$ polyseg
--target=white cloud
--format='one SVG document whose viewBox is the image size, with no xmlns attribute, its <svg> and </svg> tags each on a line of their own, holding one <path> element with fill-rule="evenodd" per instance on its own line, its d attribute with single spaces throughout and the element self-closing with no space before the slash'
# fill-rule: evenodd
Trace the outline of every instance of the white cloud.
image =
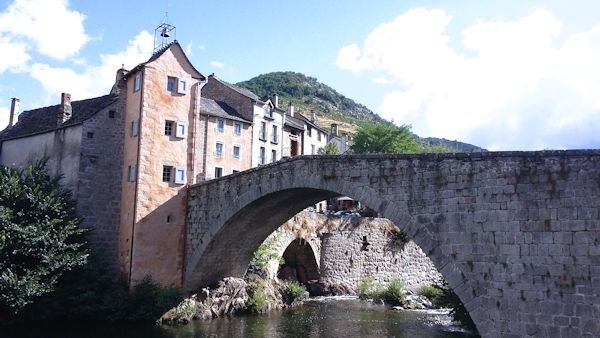
<svg viewBox="0 0 600 338">
<path fill-rule="evenodd" d="M 336 63 L 339 67 L 356 73 L 368 71 L 378 74 L 374 79 L 393 79 L 392 83 L 399 83 L 398 88 L 386 94 L 381 105 L 381 112 L 385 118 L 413 125 L 413 131 L 422 136 L 433 136 L 462 140 L 492 149 L 524 149 L 600 147 L 600 94 L 600 24 L 588 31 L 566 37 L 560 45 L 557 41 L 562 32 L 562 22 L 546 9 L 536 9 L 525 17 L 512 21 L 489 21 L 479 20 L 464 30 L 462 43 L 469 56 L 449 46 L 449 38 L 446 28 L 452 18 L 442 9 L 413 9 L 404 13 L 391 22 L 382 24 L 371 32 L 361 47 L 355 43 L 341 48 Z"/>
<path fill-rule="evenodd" d="M 217 68 L 221 68 L 224 67 L 224 63 L 217 61 L 211 61 L 209 64 L 213 67 Z"/>
<path fill-rule="evenodd" d="M 84 71 L 79 73 L 70 68 L 62 67 L 53 67 L 46 64 L 38 63 L 34 63 L 31 68 L 30 75 L 41 83 L 47 93 L 52 99 L 57 97 L 62 92 L 68 92 L 72 94 L 73 100 L 78 100 L 101 95 L 108 93 L 115 80 L 116 72 L 124 64 L 126 69 L 130 69 L 136 65 L 147 60 L 151 56 L 153 48 L 153 36 L 146 31 L 141 31 L 134 39 L 129 41 L 127 48 L 123 51 L 115 54 L 104 54 L 100 55 L 101 63 L 98 65 L 88 65 L 84 67 Z"/>
<path fill-rule="evenodd" d="M 83 24 L 85 16 L 79 12 L 68 9 L 68 0 L 15 0 L 4 12 L 0 13 L 0 36 L 5 44 L 11 44 L 15 48 L 19 49 L 21 63 L 29 60 L 25 55 L 25 44 L 33 43 L 37 51 L 42 54 L 60 60 L 76 55 L 84 44 L 90 40 L 84 29 Z"/>
<path fill-rule="evenodd" d="M 185 52 L 188 57 L 192 55 L 193 41 L 188 41 L 190 42 L 186 45 L 185 50 Z"/>
</svg>

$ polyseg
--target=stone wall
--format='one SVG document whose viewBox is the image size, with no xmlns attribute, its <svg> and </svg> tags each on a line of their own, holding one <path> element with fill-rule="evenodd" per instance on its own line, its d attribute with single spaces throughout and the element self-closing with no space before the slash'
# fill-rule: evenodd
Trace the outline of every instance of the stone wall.
<svg viewBox="0 0 600 338">
<path fill-rule="evenodd" d="M 405 244 L 397 240 L 394 234 L 401 230 L 390 221 L 382 218 L 345 217 L 329 216 L 313 212 L 302 211 L 286 222 L 267 238 L 275 240 L 276 245 L 275 250 L 281 255 L 294 240 L 301 239 L 309 244 L 320 267 L 320 276 L 332 281 L 349 284 L 356 288 L 363 277 L 372 277 L 377 281 L 385 283 L 396 277 L 402 279 L 408 287 L 414 289 L 423 284 L 434 284 L 441 283 L 443 278 L 431 261 L 415 243 L 411 241 Z M 275 277 L 278 263 L 274 261 L 270 266 L 269 277 Z M 369 244 L 364 248 L 364 236 Z"/>
<path fill-rule="evenodd" d="M 123 153 L 125 102 L 125 93 L 123 93 L 118 101 L 98 113 L 83 123 L 81 130 L 81 152 L 79 166 L 79 177 L 76 197 L 78 214 L 85 216 L 81 226 L 92 229 L 87 236 L 89 240 L 91 248 L 106 258 L 106 261 L 112 271 L 117 271 L 121 197 L 121 179 L 123 164 Z"/>
<path fill-rule="evenodd" d="M 356 288 L 364 277 L 373 277 L 376 281 L 386 283 L 395 277 L 403 280 L 408 288 L 415 289 L 424 284 L 436 284 L 441 282 L 443 278 L 431 261 L 414 242 L 403 243 L 396 235 L 395 225 L 386 219 L 376 218 L 357 218 L 352 219 L 344 218 L 340 219 L 340 225 L 344 222 L 350 223 L 343 229 L 334 229 L 322 234 L 321 251 L 321 277 L 337 282 L 348 283 Z"/>
</svg>

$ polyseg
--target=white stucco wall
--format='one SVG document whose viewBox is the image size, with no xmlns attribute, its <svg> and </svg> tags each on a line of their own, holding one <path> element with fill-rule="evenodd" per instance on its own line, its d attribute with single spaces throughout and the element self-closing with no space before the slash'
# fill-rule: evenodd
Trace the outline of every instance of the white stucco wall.
<svg viewBox="0 0 600 338">
<path fill-rule="evenodd" d="M 260 147 L 265 147 L 266 160 L 264 164 L 272 163 L 271 156 L 271 150 L 277 150 L 277 160 L 281 159 L 283 146 L 283 114 L 277 110 L 272 110 L 273 119 L 265 118 L 265 109 L 260 105 L 255 104 L 254 107 L 253 118 L 252 151 L 252 167 L 259 166 Z M 271 142 L 272 136 L 272 125 L 276 125 L 278 130 L 278 142 L 276 143 Z M 261 123 L 262 121 L 266 122 L 266 140 L 264 141 L 259 138 L 261 130 Z"/>
<path fill-rule="evenodd" d="M 61 183 L 72 191 L 74 197 L 76 195 L 80 158 L 81 140 L 82 136 L 81 125 L 69 127 L 45 133 L 2 142 L 2 148 L 0 154 L 0 164 L 13 167 L 24 167 L 44 157 L 48 157 L 47 168 L 52 176 L 59 174 L 63 174 L 63 179 Z"/>
</svg>

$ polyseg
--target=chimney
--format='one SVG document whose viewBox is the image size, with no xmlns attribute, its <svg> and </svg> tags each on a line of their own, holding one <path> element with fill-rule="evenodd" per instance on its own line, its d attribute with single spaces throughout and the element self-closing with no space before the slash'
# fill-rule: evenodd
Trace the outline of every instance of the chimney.
<svg viewBox="0 0 600 338">
<path fill-rule="evenodd" d="M 289 115 L 293 117 L 294 117 L 294 107 L 292 103 L 290 101 L 289 106 Z"/>
<path fill-rule="evenodd" d="M 61 102 L 57 116 L 57 126 L 60 126 L 71 118 L 72 114 L 71 98 L 71 94 L 66 93 L 62 93 L 61 96 Z"/>
<path fill-rule="evenodd" d="M 11 99 L 11 105 L 9 121 L 8 127 L 11 127 L 13 124 L 15 116 L 18 115 L 19 108 L 20 106 L 20 102 L 19 98 L 15 98 L 17 97 Z"/>
<path fill-rule="evenodd" d="M 272 94 L 273 102 L 273 103 L 275 107 L 275 108 L 279 108 L 278 95 L 276 94 Z"/>
<path fill-rule="evenodd" d="M 313 111 L 311 111 L 311 122 L 315 123 L 316 121 L 316 113 Z"/>
<path fill-rule="evenodd" d="M 331 126 L 331 136 L 333 137 L 337 137 L 338 135 L 338 125 L 336 123 L 332 123 Z"/>
</svg>

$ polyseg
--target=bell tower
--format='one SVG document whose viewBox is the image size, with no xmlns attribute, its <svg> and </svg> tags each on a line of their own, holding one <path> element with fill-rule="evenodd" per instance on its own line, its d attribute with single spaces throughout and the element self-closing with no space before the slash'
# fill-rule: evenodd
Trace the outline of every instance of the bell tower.
<svg viewBox="0 0 600 338">
<path fill-rule="evenodd" d="M 153 53 L 155 53 L 175 40 L 176 40 L 176 27 L 170 24 L 168 17 L 168 12 L 166 12 L 161 24 L 155 29 L 154 38 L 154 46 Z"/>
</svg>

